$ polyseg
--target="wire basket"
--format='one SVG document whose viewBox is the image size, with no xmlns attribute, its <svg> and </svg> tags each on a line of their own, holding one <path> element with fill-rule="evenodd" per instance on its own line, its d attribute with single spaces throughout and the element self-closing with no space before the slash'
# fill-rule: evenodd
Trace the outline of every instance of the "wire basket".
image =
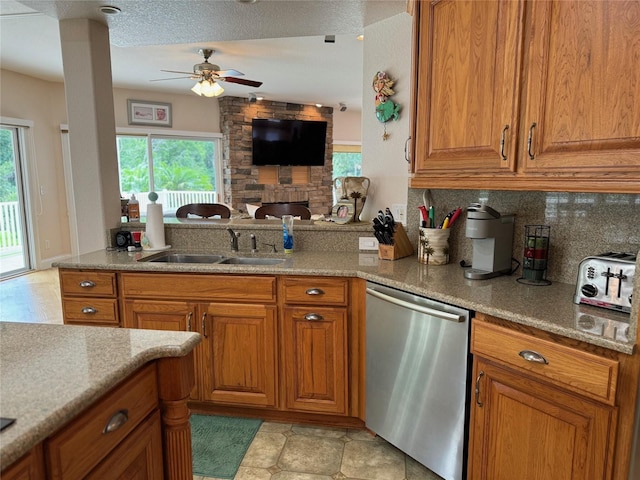
<svg viewBox="0 0 640 480">
<path fill-rule="evenodd" d="M 550 226 L 542 225 L 526 225 L 525 228 L 522 276 L 516 280 L 523 284 L 540 286 L 541 285 L 550 285 L 552 282 L 546 278 L 547 272 L 549 248 L 550 244 Z"/>
</svg>

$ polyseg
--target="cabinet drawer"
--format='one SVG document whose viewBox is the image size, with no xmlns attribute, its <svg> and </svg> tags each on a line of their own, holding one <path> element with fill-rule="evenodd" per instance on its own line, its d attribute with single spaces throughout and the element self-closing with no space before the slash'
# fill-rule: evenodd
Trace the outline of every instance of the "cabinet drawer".
<svg viewBox="0 0 640 480">
<path fill-rule="evenodd" d="M 113 390 L 46 442 L 46 457 L 49 471 L 52 479 L 76 479 L 83 478 L 141 422 L 157 407 L 157 390 L 155 364 L 151 364 L 132 376 Z M 108 433 L 103 433 L 109 421 L 119 412 L 126 412 L 127 420 L 118 428 Z"/>
<path fill-rule="evenodd" d="M 472 341 L 471 348 L 473 353 L 519 370 L 533 373 L 557 385 L 585 396 L 614 405 L 618 374 L 618 362 L 600 356 L 545 340 L 536 338 L 526 334 L 491 324 L 475 321 L 472 330 Z M 548 363 L 540 363 L 523 358 L 529 352 L 541 355 Z"/>
<path fill-rule="evenodd" d="M 348 279 L 341 278 L 319 277 L 298 277 L 296 278 L 284 278 L 284 295 L 285 303 L 292 304 L 331 305 L 346 305 L 348 298 L 348 291 L 349 283 Z"/>
<path fill-rule="evenodd" d="M 71 271 L 60 271 L 60 284 L 63 297 L 67 295 L 74 296 L 103 296 L 116 297 L 116 278 L 115 273 Z"/>
<path fill-rule="evenodd" d="M 156 274 L 156 275 L 128 273 L 121 275 L 122 290 L 125 297 L 173 299 L 243 301 L 275 302 L 276 287 L 275 277 L 265 276 L 198 275 Z"/>
<path fill-rule="evenodd" d="M 95 324 L 119 326 L 118 305 L 116 299 L 96 299 L 92 298 L 82 299 L 73 299 L 63 298 L 63 311 L 65 322 L 70 323 Z"/>
</svg>

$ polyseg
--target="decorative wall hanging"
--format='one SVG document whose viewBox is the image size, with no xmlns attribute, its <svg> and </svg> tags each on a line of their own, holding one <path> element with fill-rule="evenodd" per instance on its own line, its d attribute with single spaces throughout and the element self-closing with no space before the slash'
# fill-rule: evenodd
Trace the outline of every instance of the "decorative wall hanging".
<svg viewBox="0 0 640 480">
<path fill-rule="evenodd" d="M 386 130 L 386 122 L 392 119 L 397 120 L 399 116 L 400 106 L 389 99 L 390 96 L 396 94 L 392 88 L 395 82 L 389 78 L 385 72 L 378 71 L 373 79 L 372 86 L 375 93 L 376 116 L 379 121 L 384 124 L 384 133 L 382 137 L 385 142 L 390 137 Z"/>
<path fill-rule="evenodd" d="M 172 127 L 172 112 L 170 103 L 152 102 L 127 99 L 128 111 L 128 121 L 129 125 L 142 125 L 168 127 Z"/>
</svg>

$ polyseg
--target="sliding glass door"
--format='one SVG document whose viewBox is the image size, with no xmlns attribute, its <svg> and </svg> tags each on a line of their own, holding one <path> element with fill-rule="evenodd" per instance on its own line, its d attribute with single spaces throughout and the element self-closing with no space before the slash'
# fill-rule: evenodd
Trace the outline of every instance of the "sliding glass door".
<svg viewBox="0 0 640 480">
<path fill-rule="evenodd" d="M 23 170 L 23 145 L 20 127 L 0 125 L 0 277 L 11 276 L 31 270 L 28 237 L 26 230 L 25 197 Z"/>
</svg>

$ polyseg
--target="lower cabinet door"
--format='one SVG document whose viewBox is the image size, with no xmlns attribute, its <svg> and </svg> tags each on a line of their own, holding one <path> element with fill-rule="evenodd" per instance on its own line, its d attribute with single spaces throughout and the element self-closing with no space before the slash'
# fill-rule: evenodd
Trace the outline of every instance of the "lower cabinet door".
<svg viewBox="0 0 640 480">
<path fill-rule="evenodd" d="M 202 399 L 233 405 L 264 407 L 272 407 L 276 405 L 277 365 L 276 357 L 277 327 L 277 310 L 276 306 L 213 303 L 203 308 L 201 333 L 203 337 L 202 347 Z"/>
<path fill-rule="evenodd" d="M 347 368 L 347 309 L 305 306 L 284 308 L 283 325 L 283 336 L 285 387 L 285 404 L 288 409 L 316 413 L 347 414 L 348 375 Z"/>
<path fill-rule="evenodd" d="M 117 480 L 162 480 L 164 476 L 163 471 L 163 460 L 162 437 L 159 412 L 157 411 L 138 427 L 87 476 L 86 480 L 103 480 L 107 478 Z"/>
<path fill-rule="evenodd" d="M 125 303 L 125 326 L 135 328 L 174 331 L 197 331 L 194 327 L 195 315 L 195 305 L 189 302 L 171 301 L 127 300 Z"/>
<path fill-rule="evenodd" d="M 133 300 L 126 300 L 124 308 L 125 312 L 124 327 L 131 328 L 172 331 L 199 331 L 198 320 L 199 311 L 198 304 L 189 302 L 175 301 Z M 190 396 L 194 400 L 200 399 L 199 380 L 200 345 L 194 348 L 194 368 L 196 381 Z"/>
<path fill-rule="evenodd" d="M 469 471 L 469 480 L 510 480 L 514 479 L 577 480 L 598 480 L 611 478 L 613 441 L 615 434 L 617 409 L 564 391 L 559 388 L 532 380 L 508 369 L 486 362 L 477 356 L 474 371 L 476 382 L 472 398 Z"/>
</svg>

